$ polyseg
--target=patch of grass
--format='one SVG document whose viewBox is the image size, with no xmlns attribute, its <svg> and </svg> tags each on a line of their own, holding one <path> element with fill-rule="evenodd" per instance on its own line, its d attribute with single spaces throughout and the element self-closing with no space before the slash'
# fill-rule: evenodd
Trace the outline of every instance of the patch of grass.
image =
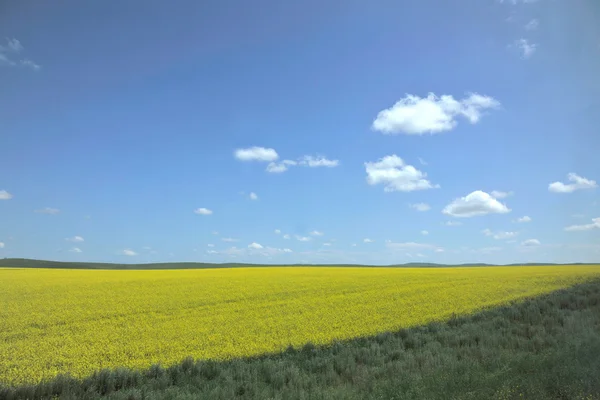
<svg viewBox="0 0 600 400">
<path fill-rule="evenodd" d="M 166 367 L 155 365 L 142 371 L 123 369 L 104 370 L 82 379 L 61 375 L 42 384 L 0 389 L 0 399 L 112 399 L 116 400 L 159 399 L 387 399 L 600 399 L 600 279 L 570 288 L 492 309 L 473 315 L 453 318 L 445 323 L 435 322 L 421 326 L 322 346 L 309 344 L 299 347 L 289 347 L 281 353 L 217 362 L 187 358 L 178 364 Z"/>
</svg>

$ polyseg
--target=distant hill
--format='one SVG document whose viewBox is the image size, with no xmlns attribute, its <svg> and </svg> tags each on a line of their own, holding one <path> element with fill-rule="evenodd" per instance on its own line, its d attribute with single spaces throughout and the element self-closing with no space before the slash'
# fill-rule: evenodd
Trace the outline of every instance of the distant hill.
<svg viewBox="0 0 600 400">
<path fill-rule="evenodd" d="M 93 269 L 116 270 L 148 270 L 181 269 L 204 269 L 278 266 L 283 267 L 306 266 L 349 267 L 380 267 L 403 268 L 430 268 L 500 266 L 491 264 L 479 263 L 457 264 L 451 265 L 431 263 L 412 263 L 389 265 L 385 266 L 377 265 L 345 264 L 295 264 L 275 265 L 236 263 L 211 263 L 189 262 L 159 263 L 135 264 L 99 263 L 87 262 L 68 262 L 14 258 L 0 259 L 0 267 L 25 268 L 49 268 L 72 269 Z M 551 263 L 528 263 L 524 264 L 510 264 L 504 266 L 530 266 L 553 265 L 596 265 L 598 264 L 586 263 L 558 264 Z"/>
</svg>

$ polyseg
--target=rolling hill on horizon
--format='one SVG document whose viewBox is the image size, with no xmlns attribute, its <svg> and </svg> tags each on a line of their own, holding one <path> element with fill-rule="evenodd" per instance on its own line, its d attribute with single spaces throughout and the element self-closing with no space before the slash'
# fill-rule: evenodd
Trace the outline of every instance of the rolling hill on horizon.
<svg viewBox="0 0 600 400">
<path fill-rule="evenodd" d="M 426 263 L 412 263 L 381 265 L 355 264 L 266 264 L 240 263 L 214 263 L 192 262 L 152 263 L 121 264 L 115 263 L 81 262 L 69 262 L 45 260 L 40 260 L 20 258 L 5 258 L 0 260 L 0 268 L 6 267 L 11 268 L 53 268 L 76 269 L 105 269 L 126 270 L 149 269 L 147 270 L 162 269 L 197 269 L 220 268 L 260 267 L 281 266 L 287 266 L 291 267 L 298 266 L 359 267 L 385 267 L 408 268 L 436 268 L 459 267 L 494 266 L 528 266 L 551 265 L 597 265 L 594 263 L 569 263 L 565 264 L 549 263 L 533 263 L 505 264 L 505 265 L 482 263 L 448 264 Z"/>
</svg>

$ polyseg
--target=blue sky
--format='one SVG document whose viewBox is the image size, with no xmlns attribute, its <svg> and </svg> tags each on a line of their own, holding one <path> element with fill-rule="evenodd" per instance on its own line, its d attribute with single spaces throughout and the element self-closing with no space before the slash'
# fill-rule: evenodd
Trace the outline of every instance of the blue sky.
<svg viewBox="0 0 600 400">
<path fill-rule="evenodd" d="M 133 262 L 189 261 L 275 263 L 353 263 L 386 264 L 424 261 L 445 263 L 600 262 L 600 130 L 600 5 L 596 0 L 341 1 L 183 1 L 175 7 L 165 1 L 128 2 L 4 3 L 0 17 L 0 256 L 74 261 Z"/>
</svg>

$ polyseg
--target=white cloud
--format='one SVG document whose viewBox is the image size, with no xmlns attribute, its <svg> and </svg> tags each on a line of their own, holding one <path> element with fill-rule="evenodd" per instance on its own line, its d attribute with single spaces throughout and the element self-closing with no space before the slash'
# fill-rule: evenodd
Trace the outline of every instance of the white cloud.
<svg viewBox="0 0 600 400">
<path fill-rule="evenodd" d="M 524 223 L 531 222 L 532 219 L 528 216 L 524 216 L 517 219 L 516 222 L 520 223 Z"/>
<path fill-rule="evenodd" d="M 288 234 L 284 234 L 283 237 L 283 239 L 289 239 L 292 237 Z"/>
<path fill-rule="evenodd" d="M 14 38 L 6 38 L 7 44 L 5 45 L 0 45 L 0 66 L 4 65 L 7 66 L 15 66 L 19 65 L 30 68 L 36 72 L 42 67 L 31 60 L 27 59 L 22 59 L 18 62 L 12 57 L 17 54 L 24 50 L 24 48 L 20 42 L 20 41 Z"/>
<path fill-rule="evenodd" d="M 522 242 L 521 245 L 527 247 L 539 246 L 541 244 L 539 240 L 535 239 L 529 239 Z"/>
<path fill-rule="evenodd" d="M 309 241 L 312 239 L 309 237 L 298 236 L 297 234 L 296 238 L 298 241 L 302 241 L 304 242 Z"/>
<path fill-rule="evenodd" d="M 7 42 L 7 46 L 0 46 L 0 52 L 6 52 L 10 51 L 18 53 L 19 52 L 23 50 L 24 48 L 20 42 L 20 41 L 14 38 L 6 38 Z"/>
<path fill-rule="evenodd" d="M 32 61 L 28 59 L 24 59 L 20 61 L 20 64 L 26 67 L 30 68 L 35 71 L 39 71 L 41 68 L 41 66 Z"/>
<path fill-rule="evenodd" d="M 530 20 L 525 26 L 525 29 L 528 30 L 534 30 L 538 28 L 539 24 L 539 20 L 535 19 Z"/>
<path fill-rule="evenodd" d="M 592 223 L 588 224 L 580 225 L 575 225 L 569 226 L 565 228 L 565 231 L 584 231 L 594 229 L 600 229 L 600 217 L 592 219 Z"/>
<path fill-rule="evenodd" d="M 277 229 L 276 230 L 275 228 L 274 233 L 278 235 L 281 234 L 281 230 Z"/>
<path fill-rule="evenodd" d="M 445 207 L 442 212 L 447 215 L 450 215 L 456 217 L 469 217 L 480 216 L 493 213 L 507 213 L 511 211 L 507 206 L 501 203 L 489 194 L 483 191 L 477 190 L 467 195 L 467 196 L 456 199 Z"/>
<path fill-rule="evenodd" d="M 560 182 L 554 182 L 549 184 L 548 189 L 550 192 L 559 193 L 571 193 L 577 190 L 588 189 L 593 189 L 598 187 L 596 181 L 581 177 L 574 173 L 569 173 L 567 176 L 568 180 L 573 183 L 567 184 Z"/>
<path fill-rule="evenodd" d="M 0 249 L 4 248 L 5 247 L 5 243 L 1 242 L 0 243 Z"/>
<path fill-rule="evenodd" d="M 225 238 L 220 239 L 225 242 L 236 242 L 239 240 L 234 238 L 225 237 Z"/>
<path fill-rule="evenodd" d="M 212 231 L 212 233 L 211 231 L 212 235 L 219 235 L 219 232 L 217 231 Z"/>
<path fill-rule="evenodd" d="M 322 246 L 331 246 L 332 244 L 327 242 L 322 244 L 324 245 Z"/>
<path fill-rule="evenodd" d="M 375 162 L 365 162 L 367 177 L 367 183 L 371 185 L 384 184 L 385 186 L 384 191 L 388 192 L 399 191 L 409 192 L 412 191 L 439 188 L 439 185 L 433 184 L 426 179 L 427 174 L 420 171 L 411 165 L 405 164 L 403 160 L 395 155 L 386 156 Z"/>
<path fill-rule="evenodd" d="M 299 160 L 299 165 L 311 167 L 337 167 L 339 164 L 339 160 L 330 160 L 322 156 L 318 156 L 314 157 L 309 155 L 306 155 Z"/>
<path fill-rule="evenodd" d="M 194 210 L 194 213 L 201 215 L 209 215 L 213 214 L 213 211 L 209 209 L 205 208 L 198 208 Z"/>
<path fill-rule="evenodd" d="M 84 240 L 84 238 L 80 236 L 75 236 L 73 237 L 65 239 L 68 241 L 75 242 L 83 242 Z"/>
<path fill-rule="evenodd" d="M 362 241 L 365 243 L 373 243 L 374 241 L 374 240 L 367 238 L 366 238 Z"/>
<path fill-rule="evenodd" d="M 248 248 L 255 249 L 261 249 L 264 247 L 258 243 L 254 242 L 249 245 L 248 244 Z"/>
<path fill-rule="evenodd" d="M 493 197 L 497 199 L 502 199 L 507 197 L 513 195 L 513 192 L 506 192 L 493 190 L 490 194 Z"/>
<path fill-rule="evenodd" d="M 357 247 L 357 244 L 355 243 L 350 246 L 354 247 Z"/>
<path fill-rule="evenodd" d="M 417 203 L 415 204 L 410 204 L 410 207 L 418 211 L 423 212 L 430 210 L 431 207 L 428 204 L 424 203 Z"/>
<path fill-rule="evenodd" d="M 207 247 L 213 248 L 216 246 L 213 244 L 207 244 Z"/>
<path fill-rule="evenodd" d="M 61 211 L 58 209 L 48 207 L 45 208 L 36 210 L 33 212 L 44 214 L 54 215 L 59 213 Z"/>
<path fill-rule="evenodd" d="M 530 58 L 537 49 L 538 44 L 531 43 L 526 39 L 522 38 L 520 39 L 519 39 L 514 42 L 514 46 L 519 49 L 520 53 L 521 51 L 522 58 L 526 59 Z"/>
<path fill-rule="evenodd" d="M 136 252 L 130 249 L 124 249 L 121 253 L 122 255 L 129 256 L 136 256 L 137 254 Z"/>
<path fill-rule="evenodd" d="M 311 232 L 310 231 L 310 235 L 315 236 L 323 236 L 324 234 L 325 233 L 315 230 Z"/>
<path fill-rule="evenodd" d="M 297 164 L 295 161 L 289 160 L 283 160 L 283 161 L 279 163 L 271 162 L 267 165 L 266 171 L 272 173 L 282 173 L 288 170 L 288 166 L 293 166 Z"/>
<path fill-rule="evenodd" d="M 284 248 L 283 251 L 285 253 L 289 253 L 293 252 L 292 250 L 288 248 Z"/>
<path fill-rule="evenodd" d="M 218 251 L 212 250 L 207 250 L 206 253 L 209 254 L 218 254 Z"/>
<path fill-rule="evenodd" d="M 401 243 L 393 242 L 390 240 L 386 240 L 386 247 L 391 249 L 402 250 L 414 250 L 412 251 L 421 250 L 434 250 L 439 247 L 431 244 L 411 242 L 405 242 Z"/>
<path fill-rule="evenodd" d="M 421 233 L 423 235 L 427 235 L 430 233 L 426 230 L 422 230 Z"/>
<path fill-rule="evenodd" d="M 424 160 L 422 158 L 418 157 L 418 162 L 419 160 L 420 164 L 425 166 L 429 164 Z"/>
<path fill-rule="evenodd" d="M 70 249 L 69 252 L 80 253 L 82 253 L 82 250 L 81 249 L 77 247 L 74 247 Z"/>
<path fill-rule="evenodd" d="M 271 162 L 276 160 L 280 157 L 275 150 L 271 148 L 267 148 L 254 146 L 249 148 L 236 149 L 234 153 L 235 157 L 236 158 L 241 161 L 248 161 Z"/>
<path fill-rule="evenodd" d="M 456 221 L 446 221 L 444 224 L 444 225 L 449 226 L 458 226 L 462 225 L 462 222 Z"/>
<path fill-rule="evenodd" d="M 5 190 L 0 190 L 0 200 L 9 200 L 13 198 L 13 195 Z"/>
<path fill-rule="evenodd" d="M 258 200 L 258 195 L 256 193 L 252 192 L 249 194 L 249 198 L 252 200 Z"/>
<path fill-rule="evenodd" d="M 430 92 L 426 98 L 408 94 L 389 108 L 379 112 L 372 125 L 372 129 L 387 134 L 400 134 L 419 135 L 427 133 L 437 133 L 454 129 L 458 123 L 456 117 L 460 116 L 464 117 L 472 124 L 477 123 L 486 109 L 498 108 L 501 104 L 492 97 L 471 93 L 465 98 L 461 100 L 456 100 L 450 95 L 437 96 Z"/>
<path fill-rule="evenodd" d="M 505 239 L 509 239 L 518 235 L 518 232 L 497 232 L 495 233 L 488 229 L 484 229 L 482 232 L 484 235 L 493 237 L 495 239 L 500 240 Z"/>
<path fill-rule="evenodd" d="M 434 251 L 434 252 L 439 253 L 445 252 L 444 251 L 444 249 L 440 248 L 436 248 Z"/>
</svg>

